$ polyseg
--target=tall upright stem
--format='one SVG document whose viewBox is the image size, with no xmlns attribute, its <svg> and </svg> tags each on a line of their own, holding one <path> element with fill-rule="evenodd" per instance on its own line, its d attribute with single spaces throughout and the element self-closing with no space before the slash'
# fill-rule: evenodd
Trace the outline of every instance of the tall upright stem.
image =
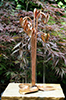
<svg viewBox="0 0 66 100">
<path fill-rule="evenodd" d="M 32 65 L 32 86 L 35 86 L 36 78 L 36 52 L 37 40 L 36 41 L 37 37 L 35 35 L 35 33 L 34 33 L 31 38 L 31 61 L 32 59 L 31 65 L 32 63 L 31 67 Z"/>
<path fill-rule="evenodd" d="M 34 14 L 34 21 L 33 26 L 34 24 L 33 28 L 34 26 L 32 35 L 31 40 L 31 62 L 32 74 L 32 86 L 35 86 L 36 78 L 36 52 L 37 40 L 36 32 L 35 25 L 36 24 L 35 21 L 35 11 Z"/>
</svg>

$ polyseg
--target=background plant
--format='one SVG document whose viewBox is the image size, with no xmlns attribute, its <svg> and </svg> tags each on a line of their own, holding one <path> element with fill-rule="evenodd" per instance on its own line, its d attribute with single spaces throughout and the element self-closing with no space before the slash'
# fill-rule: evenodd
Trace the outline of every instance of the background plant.
<svg viewBox="0 0 66 100">
<path fill-rule="evenodd" d="M 32 0 L 15 0 L 16 5 L 16 9 L 20 9 L 29 10 L 33 11 L 34 8 L 41 8 L 41 4 L 39 7 L 37 3 L 36 3 Z"/>
<path fill-rule="evenodd" d="M 58 7 L 62 8 L 66 8 L 66 0 L 48 0 L 49 3 L 53 3 L 58 5 Z M 48 2 L 47 1 L 47 0 L 42 0 L 44 1 Z M 41 0 L 40 0 L 40 1 L 41 1 Z"/>
<path fill-rule="evenodd" d="M 17 73 L 17 72 L 19 73 L 19 67 L 20 68 L 19 64 L 15 64 L 14 57 L 17 61 L 17 58 L 10 55 L 12 53 L 12 49 L 16 44 L 20 42 L 21 38 L 20 38 L 22 33 L 23 35 L 23 30 L 20 25 L 19 22 L 20 17 L 28 16 L 29 15 L 32 19 L 33 17 L 33 13 L 34 12 L 30 11 L 16 10 L 15 6 L 12 0 L 12 3 L 11 0 L 7 0 L 7 2 L 3 0 L 3 4 L 0 8 L 0 38 L 1 36 L 0 41 L 1 39 L 0 44 L 0 64 L 1 62 L 4 66 L 5 65 L 9 72 L 12 72 Z M 53 42 L 54 44 L 56 41 L 57 47 L 57 49 L 58 47 L 60 51 L 64 53 L 66 48 L 66 42 L 63 41 L 66 41 L 66 35 L 65 37 L 66 31 L 66 16 L 65 11 L 64 9 L 60 9 L 57 5 L 53 4 L 51 3 L 53 2 L 47 4 L 46 2 L 43 3 L 41 3 L 43 9 L 42 9 L 45 13 L 49 13 L 50 17 L 49 21 L 48 21 L 47 25 L 44 26 L 39 23 L 39 28 L 45 32 L 50 34 L 51 35 L 51 39 Z M 50 82 L 50 80 L 55 83 L 56 82 L 60 83 L 61 85 L 62 83 L 64 87 L 66 85 L 65 76 L 66 74 L 63 75 L 63 79 L 59 76 L 57 76 L 57 80 L 54 80 L 54 77 L 59 73 L 55 74 L 56 70 L 51 67 L 53 63 L 53 60 L 50 59 L 50 61 L 44 64 L 46 66 L 45 70 L 47 71 L 47 76 L 45 72 L 46 77 L 46 79 L 45 77 L 46 82 Z M 44 62 L 43 56 L 41 56 L 37 54 L 37 71 L 36 75 L 37 73 L 37 82 L 43 82 L 42 79 L 43 81 L 43 76 L 42 71 L 43 73 L 43 67 L 42 68 L 41 70 L 41 66 L 43 66 L 43 64 L 43 60 Z M 4 84 L 8 82 L 8 84 L 11 80 L 11 82 L 15 82 L 16 80 L 16 75 L 18 77 L 19 74 L 18 74 L 14 75 L 14 79 L 13 76 L 11 79 L 11 75 L 13 74 L 9 73 L 6 77 L 5 75 L 6 71 L 5 70 L 1 70 L 0 72 L 2 72 L 4 73 L 0 75 L 0 80 L 4 80 L 4 82 L 0 81 L 0 83 L 4 83 Z M 60 69 L 64 68 L 66 68 L 66 65 L 64 63 L 63 57 L 59 62 L 56 67 L 57 68 L 59 67 Z M 41 42 L 38 41 L 38 48 L 37 52 L 38 54 L 38 51 L 44 52 L 43 51 L 42 47 L 43 47 Z M 16 42 L 16 43 L 12 41 L 12 42 L 6 42 L 8 41 L 6 40 L 11 41 L 7 39 L 7 36 L 12 37 Z M 1 54 L 5 54 L 8 58 L 11 58 L 9 59 L 4 59 L 4 56 L 4 55 Z M 19 79 L 21 80 L 17 80 L 17 82 L 19 81 L 21 82 L 23 82 L 21 81 L 25 79 Z M 27 57 L 29 62 L 31 57 Z M 30 67 L 30 61 L 28 65 L 29 69 Z M 14 65 L 10 67 L 9 67 L 11 63 L 12 64 Z M 30 74 L 28 75 L 29 79 L 30 79 Z M 3 38 L 3 35 L 7 35 L 5 36 Z M 20 70 L 22 73 L 22 69 L 20 69 Z M 3 63 L 2 60 L 3 58 L 4 60 L 3 59 Z M 62 71 L 60 70 L 59 70 L 60 72 Z M 31 71 L 27 72 L 30 73 L 30 72 Z M 66 71 L 63 72 L 66 73 Z M 5 46 L 6 48 L 3 47 Z M 29 52 L 28 55 L 30 54 Z M 65 57 L 66 59 L 66 54 Z M 51 75 L 50 73 L 51 70 Z M 9 77 L 8 79 L 6 78 Z M 24 34 L 26 34 L 25 32 Z M 2 43 L 3 41 L 3 45 Z M 60 67 L 61 64 L 61 68 Z M 55 59 L 56 61 L 56 58 Z M 16 69 L 16 72 L 15 71 Z"/>
<path fill-rule="evenodd" d="M 10 57 L 11 49 L 12 49 L 12 45 L 14 45 L 14 39 L 13 39 L 9 36 L 5 35 L 1 35 L 3 36 L 0 36 L 0 72 L 1 80 L 0 78 L 1 83 L 4 83 L 10 80 L 10 76 L 8 76 L 6 77 L 7 72 L 9 71 L 12 65 L 13 67 L 14 65 L 15 64 L 11 61 L 14 60 L 13 57 Z M 13 44 L 10 46 L 9 46 L 12 41 Z M 6 80 L 3 79 L 7 78 L 6 79 Z M 9 66 L 9 70 L 8 69 Z"/>
<path fill-rule="evenodd" d="M 27 82 L 29 75 L 26 74 L 29 73 L 30 70 L 29 65 L 30 61 L 29 57 L 30 53 L 30 43 L 29 45 L 30 39 L 28 38 L 29 37 L 25 35 L 27 34 L 22 34 L 21 39 L 22 40 L 18 43 L 16 45 L 13 49 L 13 51 L 12 55 L 15 54 L 17 54 L 17 61 L 16 59 L 15 64 L 20 64 L 20 69 L 23 71 L 19 73 L 21 74 L 18 75 L 22 76 L 20 77 L 25 79 L 24 82 Z"/>
<path fill-rule="evenodd" d="M 66 8 L 66 0 L 55 0 L 56 2 L 57 4 L 58 2 L 58 6 L 64 8 Z"/>
<path fill-rule="evenodd" d="M 59 62 L 64 63 L 66 64 L 66 57 L 65 59 L 66 54 L 65 51 L 66 53 L 65 46 L 65 40 L 64 40 L 61 38 L 57 36 L 56 38 L 54 37 L 50 37 L 50 40 L 46 43 L 42 42 L 44 41 L 44 39 L 43 35 L 40 35 L 38 35 L 38 40 L 37 38 L 38 42 L 38 47 L 39 45 L 40 44 L 42 44 L 43 47 L 40 49 L 39 48 L 36 50 L 38 50 L 37 54 L 42 57 L 43 57 L 44 61 L 43 59 L 43 64 L 47 63 L 50 59 L 51 61 L 52 59 L 53 63 L 51 68 L 56 71 L 56 72 L 59 76 L 63 77 L 63 75 L 64 75 L 66 70 L 65 66 L 61 64 L 61 66 L 55 67 L 59 64 L 58 63 L 60 64 L 61 63 Z M 17 43 L 16 48 L 18 45 L 19 47 L 21 43 L 19 43 L 19 46 Z M 60 49 L 60 44 L 62 44 L 61 48 Z M 48 32 L 47 32 L 43 34 L 48 34 Z M 41 41 L 40 36 L 42 37 L 42 39 Z M 29 34 L 28 34 L 29 36 L 31 35 Z M 47 36 L 46 40 L 48 38 Z"/>
</svg>

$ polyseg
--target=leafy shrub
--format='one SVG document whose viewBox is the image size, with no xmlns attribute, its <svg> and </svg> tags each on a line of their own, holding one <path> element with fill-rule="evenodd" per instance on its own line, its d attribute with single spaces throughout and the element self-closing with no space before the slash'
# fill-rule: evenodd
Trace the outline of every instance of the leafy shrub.
<svg viewBox="0 0 66 100">
<path fill-rule="evenodd" d="M 66 4 L 65 6 L 66 3 L 66 0 L 60 0 L 62 1 L 58 0 L 55 0 L 58 4 L 59 7 L 66 8 Z"/>
<path fill-rule="evenodd" d="M 5 35 L 1 35 L 0 38 L 0 74 L 1 78 L 0 76 L 1 83 L 4 83 L 10 80 L 10 76 L 6 76 L 7 72 L 9 71 L 12 66 L 14 66 L 13 59 L 14 61 L 13 57 L 10 56 L 12 47 L 14 44 L 15 43 L 11 40 L 15 40 L 13 39 L 9 36 Z M 12 43 L 11 45 L 9 44 Z"/>
<path fill-rule="evenodd" d="M 65 74 L 63 79 L 62 81 L 66 86 L 66 74 Z"/>
<path fill-rule="evenodd" d="M 58 7 L 65 8 L 66 8 L 66 0 L 49 0 L 47 1 L 51 3 L 52 3 L 56 4 L 54 3 L 58 4 Z M 46 1 L 48 0 L 46 0 L 44 0 Z"/>
<path fill-rule="evenodd" d="M 24 10 L 22 9 L 27 10 L 32 10 L 33 12 L 34 8 L 41 8 L 41 4 L 39 7 L 38 4 L 35 3 L 31 0 L 15 0 L 16 5 L 16 9 L 20 9 Z"/>
<path fill-rule="evenodd" d="M 53 45 L 49 44 L 49 41 L 48 44 L 46 44 L 46 47 L 43 47 L 43 45 L 42 44 L 44 43 L 40 40 L 40 44 L 38 40 L 38 49 L 37 49 L 37 56 L 38 56 L 38 53 L 40 57 L 37 57 L 37 62 L 39 62 L 38 65 L 37 65 L 38 67 L 37 67 L 37 75 L 39 79 L 39 77 L 41 78 L 42 77 L 42 71 L 43 71 L 43 69 L 41 69 L 41 66 L 43 66 L 43 60 L 45 59 L 42 56 L 43 55 L 43 51 L 45 51 L 45 48 L 48 46 L 48 44 L 50 45 L 49 47 L 54 51 L 56 51 L 56 55 L 54 54 L 54 59 L 53 56 L 52 56 L 53 54 L 50 54 L 49 59 L 48 59 L 48 55 L 47 54 L 49 54 L 50 51 L 50 49 L 47 50 L 45 58 L 47 58 L 45 60 L 47 60 L 47 59 L 50 60 L 51 64 L 49 64 L 49 66 L 46 66 L 47 64 L 46 62 L 44 65 L 47 67 L 51 67 L 51 69 L 53 69 L 54 70 L 54 68 L 56 69 L 54 72 L 57 72 L 58 75 L 59 75 L 59 72 L 61 76 L 63 76 L 64 77 L 64 79 L 63 79 L 65 83 L 65 77 L 60 73 L 62 71 L 62 74 L 64 72 L 64 75 L 66 71 L 63 71 L 63 70 L 65 70 L 66 67 L 65 67 L 64 60 L 65 58 L 63 59 L 63 57 L 61 58 L 61 55 L 65 55 L 66 57 L 65 50 L 66 50 L 66 48 L 65 48 L 65 43 L 64 40 L 61 40 L 61 38 L 58 37 L 57 34 L 56 37 L 55 36 L 53 37 L 52 35 L 50 39 L 50 42 L 52 42 Z M 12 81 L 11 82 L 15 81 L 16 82 L 17 77 L 19 77 L 19 79 L 17 80 L 17 83 L 18 81 L 23 82 L 21 81 L 21 75 L 19 75 L 20 72 L 23 72 L 24 70 L 19 67 L 19 64 L 17 64 L 15 65 L 15 63 L 17 63 L 17 61 L 14 61 L 14 59 L 16 59 L 16 57 L 13 56 L 13 58 L 10 56 L 12 48 L 14 47 L 15 43 L 14 44 L 11 41 L 10 37 L 7 38 L 7 36 L 0 36 L 0 40 L 2 39 L 2 41 L 4 40 L 4 43 L 3 44 L 0 44 L 0 48 L 1 50 L 0 50 L 0 63 L 2 63 L 0 64 L 0 71 L 1 73 L 0 74 L 1 74 L 0 80 L 1 79 L 1 83 L 5 83 L 6 80 Z M 7 13 L 4 14 L 3 10 L 2 13 L 1 13 L 2 17 L 0 17 L 1 19 L 0 21 L 2 20 L 2 22 L 1 22 L 1 26 L 3 26 L 3 29 L 2 28 L 0 28 L 1 30 L 0 31 L 2 30 L 2 33 L 5 33 L 5 31 L 8 33 L 10 33 L 12 35 L 16 33 L 19 33 L 19 31 L 15 31 L 15 29 L 13 29 L 14 28 L 14 23 L 15 23 L 15 27 L 16 27 L 16 29 L 18 30 L 18 28 L 17 29 L 19 23 L 17 23 L 17 21 L 16 22 L 14 22 L 14 19 L 16 19 L 16 20 L 20 20 L 16 18 L 14 15 L 14 13 L 16 13 L 16 12 L 12 12 L 12 13 L 11 12 L 9 13 L 9 14 Z M 63 12 L 62 9 L 60 9 L 58 8 L 58 9 L 56 9 L 53 7 L 53 8 L 50 7 L 48 5 L 47 10 L 50 10 L 51 13 L 50 13 L 52 16 L 51 20 L 55 20 L 55 25 L 57 23 L 58 19 L 60 19 L 58 15 L 56 12 L 58 12 L 61 13 L 63 15 Z M 52 31 L 52 28 L 54 30 L 54 26 L 52 25 L 52 26 L 47 26 L 47 29 L 46 32 L 51 34 L 51 31 L 53 35 L 55 35 L 54 32 Z M 5 25 L 4 22 L 8 22 L 9 20 L 12 20 L 8 23 L 5 24 L 7 25 L 10 23 L 9 27 L 7 26 L 7 28 L 4 26 Z M 28 60 L 30 60 L 30 53 L 27 53 L 28 54 L 28 56 L 26 56 L 26 60 L 28 58 Z M 57 56 L 57 53 L 59 55 L 58 53 L 60 52 L 57 51 L 57 49 L 59 49 L 59 51 L 61 51 L 60 56 Z M 23 17 L 24 17 L 24 15 L 27 15 L 27 12 L 25 12 L 25 14 L 23 12 L 20 11 L 23 14 Z M 11 13 L 11 19 L 10 19 L 10 17 L 8 17 L 8 16 L 10 16 L 10 13 Z M 27 48 L 29 47 L 30 48 L 30 41 L 29 44 Z M 59 62 L 57 63 L 58 57 L 59 57 Z M 8 19 L 5 18 L 5 17 L 2 16 L 7 16 Z M 54 67 L 55 63 L 57 64 L 56 67 Z M 29 75 L 28 77 L 30 78 L 31 74 L 28 74 Z M 13 38 L 18 38 L 19 36 L 17 36 Z M 11 27 L 10 26 L 12 26 L 13 25 L 13 28 L 11 29 Z M 52 24 L 50 20 L 50 23 L 49 23 L 51 25 Z M 42 25 L 42 28 L 45 27 Z M 62 28 L 64 32 L 64 28 Z M 56 47 L 55 47 L 55 43 L 56 43 Z M 26 50 L 30 52 L 30 50 Z M 6 74 L 6 78 L 4 78 Z M 66 40 L 66 38 L 64 37 L 65 40 Z M 7 10 L 7 12 L 10 12 Z M 11 23 L 11 22 L 14 22 L 14 23 Z M 61 33 L 63 33 L 62 30 Z M 44 49 L 42 49 L 42 46 Z M 50 59 L 50 56 L 51 56 L 51 59 Z M 32 62 L 29 62 L 29 64 Z M 27 66 L 30 67 L 30 65 Z M 41 72 L 40 72 L 40 69 L 41 69 Z M 28 71 L 28 73 L 31 73 Z M 28 15 L 30 15 L 29 13 Z M 21 34 L 23 34 L 22 32 Z M 0 43 L 2 42 L 0 41 Z M 10 58 L 9 60 L 8 58 Z M 18 61 L 19 59 L 17 59 Z M 56 18 L 56 21 L 55 18 Z M 41 27 L 38 27 L 41 28 Z M 6 43 L 9 42 L 9 43 Z M 31 14 L 31 15 L 33 15 Z M 14 18 L 12 19 L 12 18 Z M 5 29 L 7 29 L 5 30 Z M 8 41 L 6 42 L 6 41 Z M 13 45 L 11 46 L 11 45 Z M 5 47 L 7 47 L 5 48 Z M 62 54 L 62 53 L 64 53 Z M 56 62 L 54 63 L 54 62 Z M 60 63 L 58 64 L 58 63 Z M 62 65 L 60 66 L 60 65 Z M 16 66 L 14 67 L 14 66 Z M 49 70 L 49 68 L 48 69 Z M 13 76 L 15 76 L 13 77 Z M 4 80 L 4 79 L 6 79 Z M 51 9 L 50 8 L 51 8 Z M 53 8 L 54 8 L 54 9 Z M 9 9 L 10 10 L 10 9 Z M 6 11 L 6 10 L 5 10 Z M 12 16 L 13 15 L 13 16 Z M 57 15 L 57 16 L 56 16 Z M 13 16 L 14 16 L 14 17 Z M 51 16 L 50 16 L 51 17 Z M 65 16 L 64 16 L 65 17 Z M 52 18 L 53 18 L 53 19 Z M 8 21 L 7 20 L 8 20 Z M 4 24 L 4 25 L 3 24 Z M 17 27 L 16 26 L 17 26 Z M 56 26 L 57 27 L 57 26 Z M 60 29 L 60 28 L 59 28 Z M 55 32 L 56 33 L 56 32 Z M 21 35 L 20 35 L 21 36 Z M 8 39 L 9 39 L 9 40 Z M 20 41 L 20 40 L 19 40 Z M 11 42 L 11 43 L 10 42 Z M 44 44 L 45 45 L 45 44 Z M 54 45 L 54 46 L 53 45 Z M 56 57 L 57 57 L 57 58 Z M 61 58 L 61 59 L 60 58 Z M 39 64 L 40 63 L 40 64 Z M 52 66 L 52 67 L 51 66 Z M 8 68 L 9 68 L 9 69 Z M 7 69 L 8 69 L 8 70 Z M 40 72 L 40 73 L 39 73 Z M 16 74 L 16 75 L 15 75 Z M 52 76 L 52 75 L 51 75 Z M 39 82 L 40 82 L 40 81 Z"/>
<path fill-rule="evenodd" d="M 65 40 L 61 38 L 58 36 L 54 37 L 56 36 L 50 36 L 50 38 L 48 42 L 44 42 L 43 40 L 44 40 L 43 36 L 41 40 L 40 36 L 41 38 L 41 35 L 38 35 L 37 41 L 39 42 L 37 42 L 38 46 L 37 51 L 37 55 L 41 57 L 39 57 L 38 58 L 38 59 L 36 60 L 40 63 L 40 62 L 41 61 L 42 62 L 41 64 L 42 65 L 42 63 L 44 64 L 45 66 L 48 61 L 52 61 L 52 64 L 51 69 L 55 72 L 57 72 L 55 73 L 59 76 L 61 76 L 61 78 L 62 78 L 66 71 L 66 69 L 63 64 L 65 63 L 66 65 L 66 57 L 65 59 L 66 54 L 65 51 L 66 53 L 65 46 Z M 26 48 L 26 44 L 27 46 L 27 49 L 24 50 L 26 52 L 31 49 L 29 48 L 30 46 L 30 41 L 28 40 L 31 40 L 27 37 L 31 35 L 28 33 L 30 32 L 26 33 L 29 35 L 27 36 L 26 36 L 24 32 L 24 39 L 25 39 L 23 43 L 22 39 L 23 41 L 23 35 L 22 38 L 21 42 L 17 44 L 14 48 L 15 51 L 13 52 L 17 52 L 18 49 L 19 53 L 22 57 L 22 61 L 24 60 L 23 58 L 23 49 Z M 42 73 L 41 75 L 39 71 L 36 71 L 39 73 L 36 75 L 40 76 L 40 74 L 42 78 Z M 39 26 L 38 24 L 39 30 L 41 27 L 42 26 L 39 27 L 40 23 L 39 21 Z M 20 21 L 24 19 L 20 18 Z M 48 34 L 48 31 L 46 31 L 46 34 Z M 41 59 L 43 60 L 40 60 L 39 62 L 38 60 L 40 59 L 39 58 Z M 23 63 L 23 61 L 22 64 L 20 64 L 21 67 Z M 39 69 L 40 69 L 40 65 L 39 64 Z M 26 39 L 27 39 L 27 43 L 26 43 Z M 22 21 L 21 24 L 23 23 L 24 24 Z M 26 16 L 25 18 L 27 18 Z M 23 44 L 24 42 L 25 44 Z M 27 59 L 27 56 L 26 57 Z"/>
<path fill-rule="evenodd" d="M 11 69 L 12 65 L 13 67 L 14 65 L 13 61 L 12 63 L 13 57 L 11 58 L 8 54 L 6 57 L 6 55 L 1 53 L 0 56 L 0 77 L 1 75 L 0 79 L 0 83 L 8 83 L 10 80 L 10 76 L 11 78 L 10 74 L 8 77 L 7 74 Z M 8 53 L 8 51 L 3 52 L 6 53 Z M 7 50 L 8 50 L 8 49 L 7 48 Z"/>
</svg>

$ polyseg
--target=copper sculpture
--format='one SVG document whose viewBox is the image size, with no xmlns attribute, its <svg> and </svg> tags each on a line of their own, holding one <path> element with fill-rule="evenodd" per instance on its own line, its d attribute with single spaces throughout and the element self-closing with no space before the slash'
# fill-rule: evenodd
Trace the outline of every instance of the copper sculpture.
<svg viewBox="0 0 66 100">
<path fill-rule="evenodd" d="M 49 15 L 44 13 L 40 11 L 35 8 L 34 11 L 34 18 L 33 23 L 32 25 L 32 21 L 30 17 L 29 16 L 23 17 L 25 18 L 20 18 L 20 23 L 22 27 L 23 29 L 24 27 L 24 32 L 28 33 L 27 34 L 31 39 L 31 60 L 32 74 L 32 85 L 25 84 L 21 84 L 19 85 L 20 87 L 20 93 L 26 93 L 24 94 L 34 92 L 40 90 L 44 90 L 46 89 L 42 86 L 39 86 L 39 85 L 35 87 L 36 79 L 36 54 L 37 42 L 37 38 L 38 34 L 41 34 L 41 37 L 44 42 L 46 42 L 48 40 L 49 36 L 50 35 L 42 32 L 38 32 L 38 19 L 40 18 L 43 23 L 46 24 L 47 23 L 49 19 Z M 33 89 L 31 88 L 34 87 Z"/>
</svg>

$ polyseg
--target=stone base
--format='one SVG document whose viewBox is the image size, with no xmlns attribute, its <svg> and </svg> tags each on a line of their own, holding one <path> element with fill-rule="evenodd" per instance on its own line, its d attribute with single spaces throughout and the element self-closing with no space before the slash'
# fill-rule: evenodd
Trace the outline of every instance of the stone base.
<svg viewBox="0 0 66 100">
<path fill-rule="evenodd" d="M 65 96 L 64 95 L 61 87 L 60 84 L 42 84 L 45 86 L 52 86 L 57 89 L 50 91 L 39 91 L 35 93 L 28 94 L 22 95 L 19 93 L 19 84 L 21 83 L 9 83 L 9 84 L 5 90 L 1 97 L 1 100 L 64 100 Z"/>
</svg>

